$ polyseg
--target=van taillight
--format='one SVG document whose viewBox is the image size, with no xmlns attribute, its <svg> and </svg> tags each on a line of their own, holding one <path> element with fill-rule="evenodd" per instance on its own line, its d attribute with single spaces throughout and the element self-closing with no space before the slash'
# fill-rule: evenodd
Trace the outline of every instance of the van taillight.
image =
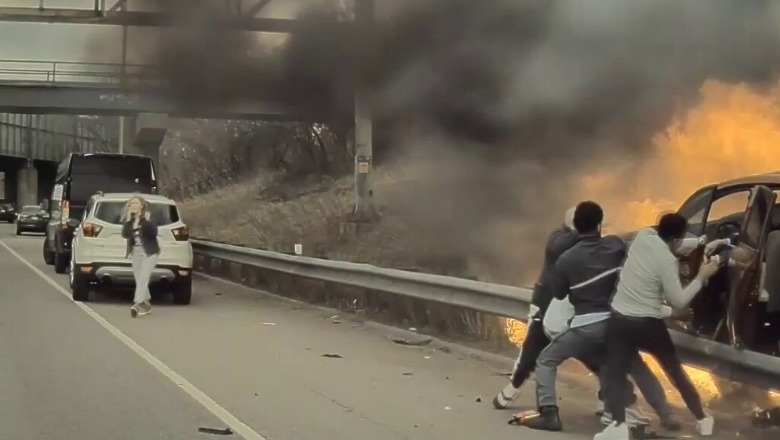
<svg viewBox="0 0 780 440">
<path fill-rule="evenodd" d="M 60 222 L 62 226 L 68 225 L 67 224 L 69 217 L 69 202 L 66 200 L 62 200 L 60 203 L 60 209 L 61 215 Z"/>
<path fill-rule="evenodd" d="M 177 228 L 172 230 L 172 233 L 176 241 L 185 241 L 189 240 L 189 231 L 187 227 L 183 226 L 184 227 Z"/>
<path fill-rule="evenodd" d="M 102 226 L 89 222 L 83 222 L 81 228 L 82 226 L 83 235 L 86 237 L 90 237 L 95 238 L 99 235 L 102 230 Z"/>
</svg>

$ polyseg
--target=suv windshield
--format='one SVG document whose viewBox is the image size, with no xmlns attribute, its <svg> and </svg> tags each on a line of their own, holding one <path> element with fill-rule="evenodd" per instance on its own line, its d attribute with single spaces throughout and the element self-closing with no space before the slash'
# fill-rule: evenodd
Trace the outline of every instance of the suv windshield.
<svg viewBox="0 0 780 440">
<path fill-rule="evenodd" d="M 98 203 L 95 208 L 94 215 L 97 219 L 114 224 L 122 224 L 121 216 L 126 202 L 122 201 L 104 201 Z M 177 222 L 180 220 L 178 211 L 176 206 L 162 203 L 150 203 L 150 209 L 152 220 L 159 226 L 166 226 Z"/>
<path fill-rule="evenodd" d="M 34 214 L 41 213 L 42 211 L 40 207 L 40 206 L 35 205 L 37 206 L 24 206 L 22 209 L 21 214 Z"/>
</svg>

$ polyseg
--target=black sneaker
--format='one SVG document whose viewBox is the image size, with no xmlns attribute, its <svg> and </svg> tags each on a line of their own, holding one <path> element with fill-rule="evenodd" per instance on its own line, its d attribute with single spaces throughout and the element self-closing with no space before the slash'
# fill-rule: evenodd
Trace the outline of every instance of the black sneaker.
<svg viewBox="0 0 780 440">
<path fill-rule="evenodd" d="M 557 432 L 562 430 L 562 424 L 559 415 L 559 411 L 557 406 L 547 406 L 539 408 L 539 417 L 533 418 L 522 425 L 531 429 Z"/>
</svg>

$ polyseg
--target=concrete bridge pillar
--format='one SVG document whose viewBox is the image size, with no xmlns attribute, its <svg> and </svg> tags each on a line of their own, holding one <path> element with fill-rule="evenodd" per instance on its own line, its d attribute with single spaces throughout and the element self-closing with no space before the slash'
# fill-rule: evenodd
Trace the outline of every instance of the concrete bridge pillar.
<svg viewBox="0 0 780 440">
<path fill-rule="evenodd" d="M 39 203 L 38 196 L 38 171 L 33 165 L 28 163 L 19 170 L 17 176 L 17 204 L 19 208 L 26 205 L 34 205 Z"/>
<path fill-rule="evenodd" d="M 148 156 L 153 158 L 157 165 L 159 162 L 159 155 L 160 147 L 164 140 L 167 133 L 168 116 L 163 114 L 151 114 L 145 113 L 130 117 L 122 117 L 120 120 L 120 152 L 128 154 L 136 154 Z"/>
</svg>

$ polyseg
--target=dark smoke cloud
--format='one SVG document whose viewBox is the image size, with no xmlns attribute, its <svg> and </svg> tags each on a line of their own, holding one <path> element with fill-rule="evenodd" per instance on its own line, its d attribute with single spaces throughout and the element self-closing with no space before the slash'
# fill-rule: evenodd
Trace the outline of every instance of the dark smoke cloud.
<svg viewBox="0 0 780 440">
<path fill-rule="evenodd" d="M 768 0 L 478 0 L 378 0 L 378 9 L 390 10 L 378 20 L 375 57 L 359 60 L 370 67 L 377 112 L 377 126 L 392 127 L 394 152 L 415 156 L 424 172 L 412 191 L 393 194 L 393 205 L 414 224 L 416 234 L 432 241 L 445 252 L 466 253 L 481 249 L 488 259 L 507 260 L 507 250 L 528 245 L 506 246 L 508 236 L 536 243 L 575 199 L 573 181 L 582 170 L 607 167 L 614 159 L 639 160 L 649 151 L 650 140 L 677 112 L 693 103 L 704 79 L 717 79 L 761 85 L 776 79 L 780 39 L 777 1 Z M 161 63 L 163 75 L 174 85 L 175 97 L 189 106 L 265 96 L 294 100 L 305 108 L 350 121 L 355 38 L 343 39 L 338 10 L 320 6 L 305 11 L 302 17 L 310 20 L 305 32 L 290 39 L 280 52 L 270 54 L 259 49 L 253 35 L 227 32 L 216 25 L 223 19 L 213 2 L 187 0 L 164 2 L 181 27 L 168 30 L 157 46 L 155 60 Z"/>
</svg>

